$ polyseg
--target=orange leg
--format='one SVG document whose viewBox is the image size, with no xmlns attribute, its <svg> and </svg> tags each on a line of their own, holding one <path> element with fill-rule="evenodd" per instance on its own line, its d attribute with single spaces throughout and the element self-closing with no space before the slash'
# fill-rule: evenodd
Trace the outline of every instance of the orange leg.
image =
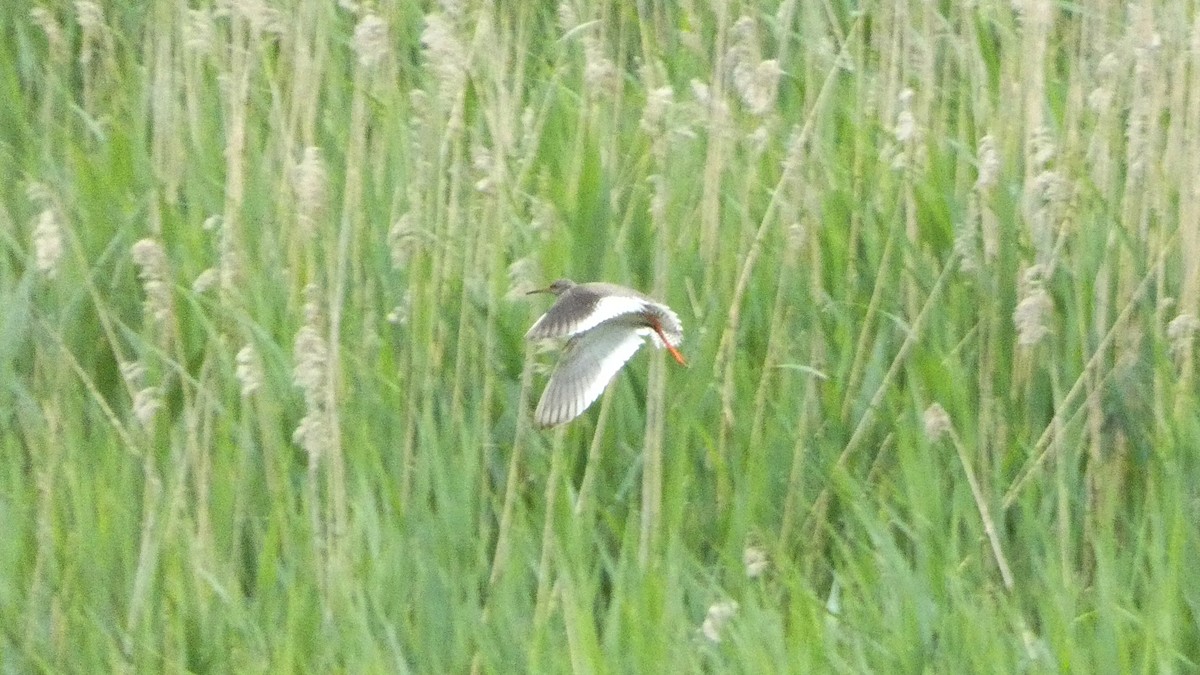
<svg viewBox="0 0 1200 675">
<path fill-rule="evenodd" d="M 653 322 L 652 327 L 656 332 L 670 353 L 680 365 L 686 366 L 687 364 L 683 356 L 667 339 L 660 326 L 657 322 Z"/>
</svg>

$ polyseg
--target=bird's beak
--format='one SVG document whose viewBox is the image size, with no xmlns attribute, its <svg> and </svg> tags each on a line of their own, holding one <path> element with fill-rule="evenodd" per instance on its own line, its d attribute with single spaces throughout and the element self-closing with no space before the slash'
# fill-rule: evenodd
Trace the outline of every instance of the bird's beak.
<svg viewBox="0 0 1200 675">
<path fill-rule="evenodd" d="M 541 288 L 527 291 L 526 295 L 530 295 L 543 293 L 547 293 L 551 292 L 549 287 Z"/>
</svg>

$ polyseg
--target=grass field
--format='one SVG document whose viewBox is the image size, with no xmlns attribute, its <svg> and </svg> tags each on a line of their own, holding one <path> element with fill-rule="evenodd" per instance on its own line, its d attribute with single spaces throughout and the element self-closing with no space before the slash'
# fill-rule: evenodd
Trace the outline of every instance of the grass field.
<svg viewBox="0 0 1200 675">
<path fill-rule="evenodd" d="M 1200 309 L 1200 6 L 1194 0 L 953 2 L 475 2 L 9 0 L 0 14 L 0 468 L 0 672 L 805 672 L 1197 672 L 1200 662 L 1200 449 L 1196 346 Z M 558 349 L 522 337 L 549 300 L 523 292 L 561 276 L 629 284 L 671 304 L 684 320 L 686 370 L 655 349 L 638 354 L 592 411 L 558 430 L 536 430 L 530 416 Z"/>
</svg>

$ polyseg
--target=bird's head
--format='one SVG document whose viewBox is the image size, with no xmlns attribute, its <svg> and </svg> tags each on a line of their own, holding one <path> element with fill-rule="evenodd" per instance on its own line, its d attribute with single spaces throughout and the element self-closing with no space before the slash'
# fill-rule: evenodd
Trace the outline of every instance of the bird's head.
<svg viewBox="0 0 1200 675">
<path fill-rule="evenodd" d="M 565 278 L 561 278 L 551 283 L 548 287 L 531 291 L 527 294 L 550 293 L 556 296 L 560 295 L 576 285 L 575 282 Z"/>
</svg>

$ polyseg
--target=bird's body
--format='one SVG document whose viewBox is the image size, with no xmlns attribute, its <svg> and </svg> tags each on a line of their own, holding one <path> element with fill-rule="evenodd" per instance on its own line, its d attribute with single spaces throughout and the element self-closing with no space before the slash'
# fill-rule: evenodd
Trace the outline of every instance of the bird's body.
<svg viewBox="0 0 1200 675">
<path fill-rule="evenodd" d="M 564 423 L 578 416 L 596 400 L 619 370 L 639 349 L 648 336 L 658 348 L 666 348 L 680 364 L 687 365 L 677 349 L 683 338 L 682 327 L 678 317 L 670 308 L 632 289 L 601 282 L 577 284 L 562 278 L 543 291 L 559 296 L 554 305 L 534 323 L 525 336 L 529 339 L 570 338 L 535 411 L 535 421 L 539 426 L 548 427 Z"/>
</svg>

